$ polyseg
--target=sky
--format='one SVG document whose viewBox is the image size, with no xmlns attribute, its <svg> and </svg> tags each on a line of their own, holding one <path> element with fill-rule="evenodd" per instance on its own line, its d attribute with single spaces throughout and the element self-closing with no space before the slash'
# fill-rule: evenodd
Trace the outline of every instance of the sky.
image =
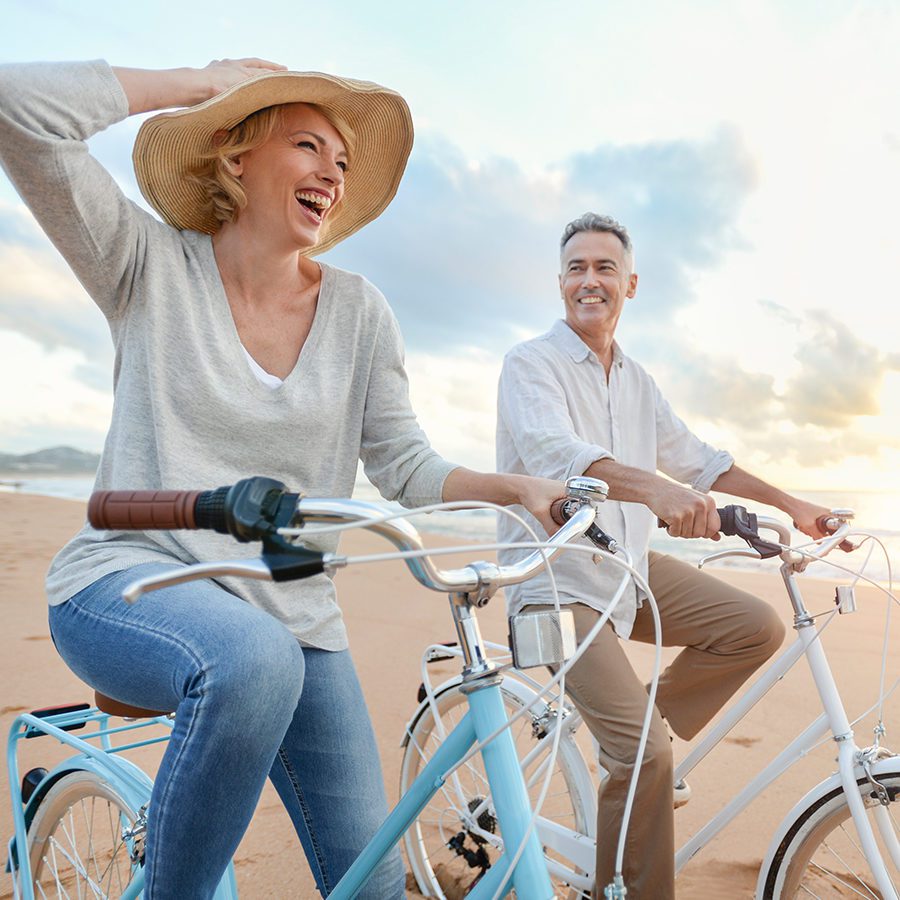
<svg viewBox="0 0 900 900">
<path fill-rule="evenodd" d="M 414 407 L 434 446 L 449 459 L 485 470 L 493 467 L 494 397 L 503 354 L 516 343 L 544 332 L 563 312 L 557 284 L 559 235 L 565 223 L 588 210 L 612 215 L 629 227 L 635 247 L 639 292 L 626 306 L 617 335 L 622 348 L 648 369 L 680 415 L 707 441 L 730 450 L 743 466 L 790 489 L 900 490 L 900 227 L 900 3 L 886 0 L 611 2 L 485 1 L 282 3 L 189 2 L 120 3 L 5 0 L 0 62 L 104 58 L 117 65 L 157 68 L 204 65 L 213 58 L 264 56 L 298 70 L 318 70 L 380 82 L 403 93 L 411 108 L 418 136 L 396 200 L 379 219 L 322 257 L 327 262 L 361 272 L 385 293 L 403 328 Z M 62 443 L 99 451 L 111 411 L 112 349 L 106 323 L 0 173 L 0 451 L 23 452 Z M 92 150 L 136 202 L 143 203 L 131 172 L 130 149 L 140 121 L 133 117 L 90 140 Z"/>
</svg>

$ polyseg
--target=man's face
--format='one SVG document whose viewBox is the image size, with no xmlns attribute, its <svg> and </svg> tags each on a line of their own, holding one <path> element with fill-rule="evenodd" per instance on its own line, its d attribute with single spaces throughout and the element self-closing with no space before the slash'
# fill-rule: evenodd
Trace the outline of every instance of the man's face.
<svg viewBox="0 0 900 900">
<path fill-rule="evenodd" d="M 579 335 L 590 337 L 613 334 L 626 298 L 634 297 L 637 285 L 637 275 L 631 272 L 631 260 L 619 238 L 611 232 L 578 232 L 566 244 L 561 261 L 560 288 L 566 309 L 566 322 Z"/>
</svg>

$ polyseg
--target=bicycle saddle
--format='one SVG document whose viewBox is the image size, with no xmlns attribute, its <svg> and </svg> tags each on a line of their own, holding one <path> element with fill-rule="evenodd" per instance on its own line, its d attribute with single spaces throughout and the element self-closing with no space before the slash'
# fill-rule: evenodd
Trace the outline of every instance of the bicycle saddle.
<svg viewBox="0 0 900 900">
<path fill-rule="evenodd" d="M 101 711 L 111 715 L 127 718 L 152 718 L 170 715 L 173 711 L 159 711 L 151 710 L 126 704 L 105 695 L 99 691 L 95 690 L 94 695 L 95 706 Z"/>
</svg>

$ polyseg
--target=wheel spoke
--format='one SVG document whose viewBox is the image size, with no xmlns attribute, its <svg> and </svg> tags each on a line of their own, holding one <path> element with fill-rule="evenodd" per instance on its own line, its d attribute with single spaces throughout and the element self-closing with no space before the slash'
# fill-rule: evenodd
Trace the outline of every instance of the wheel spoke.
<svg viewBox="0 0 900 900">
<path fill-rule="evenodd" d="M 123 836 L 124 829 L 136 816 L 110 784 L 91 772 L 79 770 L 65 775 L 51 787 L 39 806 L 29 828 L 29 857 L 32 861 L 32 880 L 36 896 L 45 900 L 53 896 L 60 900 L 86 900 L 121 896 L 132 876 L 128 846 Z"/>
<path fill-rule="evenodd" d="M 788 829 L 789 839 L 767 875 L 765 896 L 793 897 L 794 895 L 834 897 L 854 896 L 868 900 L 879 900 L 883 896 L 879 881 L 874 872 L 888 870 L 887 883 L 895 886 L 897 869 L 891 852 L 897 841 L 897 801 L 900 796 L 900 759 L 897 767 L 889 771 L 883 771 L 875 777 L 884 785 L 891 800 L 887 806 L 873 804 L 870 785 L 864 780 L 859 786 L 868 819 L 879 827 L 874 830 L 876 859 L 868 855 L 860 838 L 843 789 L 838 787 L 811 803 Z"/>
<path fill-rule="evenodd" d="M 482 757 L 475 755 L 457 771 L 458 779 L 449 778 L 424 808 L 404 840 L 413 871 L 426 893 L 439 897 L 456 896 L 468 889 L 480 870 L 479 858 L 494 862 L 502 847 Z M 527 788 L 533 803 L 545 783 L 552 740 L 534 738 L 531 717 L 524 717 L 511 731 L 520 760 L 525 762 Z M 589 798 L 573 806 L 569 771 L 565 756 L 557 759 L 543 812 L 544 816 L 576 831 L 584 831 L 586 826 L 579 821 L 579 813 L 590 807 Z M 430 707 L 411 725 L 402 771 L 402 789 L 406 790 L 439 746 Z M 435 698 L 441 719 L 448 733 L 452 723 L 461 720 L 467 702 L 455 686 Z M 590 897 L 585 892 L 568 885 L 563 869 L 572 872 L 572 863 L 556 852 L 547 850 L 549 857 L 557 861 L 556 875 L 551 878 L 557 896 L 566 900 Z M 522 706 L 515 696 L 504 691 L 504 703 L 511 714 Z M 563 748 L 581 760 L 580 753 L 570 735 L 563 734 Z M 582 784 L 590 781 L 585 769 Z M 458 850 L 448 845 L 457 841 Z"/>
</svg>

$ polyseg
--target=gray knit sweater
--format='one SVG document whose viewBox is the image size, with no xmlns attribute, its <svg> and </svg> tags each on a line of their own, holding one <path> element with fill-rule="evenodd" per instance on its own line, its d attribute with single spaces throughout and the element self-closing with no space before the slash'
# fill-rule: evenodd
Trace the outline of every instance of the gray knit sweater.
<svg viewBox="0 0 900 900">
<path fill-rule="evenodd" d="M 411 410 L 399 328 L 383 296 L 361 276 L 324 265 L 315 319 L 297 363 L 283 385 L 271 391 L 249 371 L 207 235 L 170 228 L 133 205 L 88 151 L 84 139 L 126 116 L 128 101 L 106 62 L 87 63 L 0 66 L 0 159 L 20 194 L 108 320 L 115 348 L 114 406 L 95 489 L 199 489 L 220 486 L 252 474 L 270 475 L 311 496 L 346 497 L 352 493 L 358 460 L 384 496 L 408 505 L 439 501 L 444 479 L 453 467 L 431 449 Z M 98 532 L 86 526 L 55 558 L 46 583 L 51 604 L 61 603 L 105 574 L 146 562 L 188 563 L 255 555 L 259 548 L 206 532 Z M 277 617 L 302 641 L 330 650 L 346 648 L 346 635 L 331 580 L 321 575 L 299 583 L 283 585 L 224 579 L 225 587 Z M 318 550 L 335 550 L 337 540 L 323 537 L 314 543 Z"/>
</svg>

